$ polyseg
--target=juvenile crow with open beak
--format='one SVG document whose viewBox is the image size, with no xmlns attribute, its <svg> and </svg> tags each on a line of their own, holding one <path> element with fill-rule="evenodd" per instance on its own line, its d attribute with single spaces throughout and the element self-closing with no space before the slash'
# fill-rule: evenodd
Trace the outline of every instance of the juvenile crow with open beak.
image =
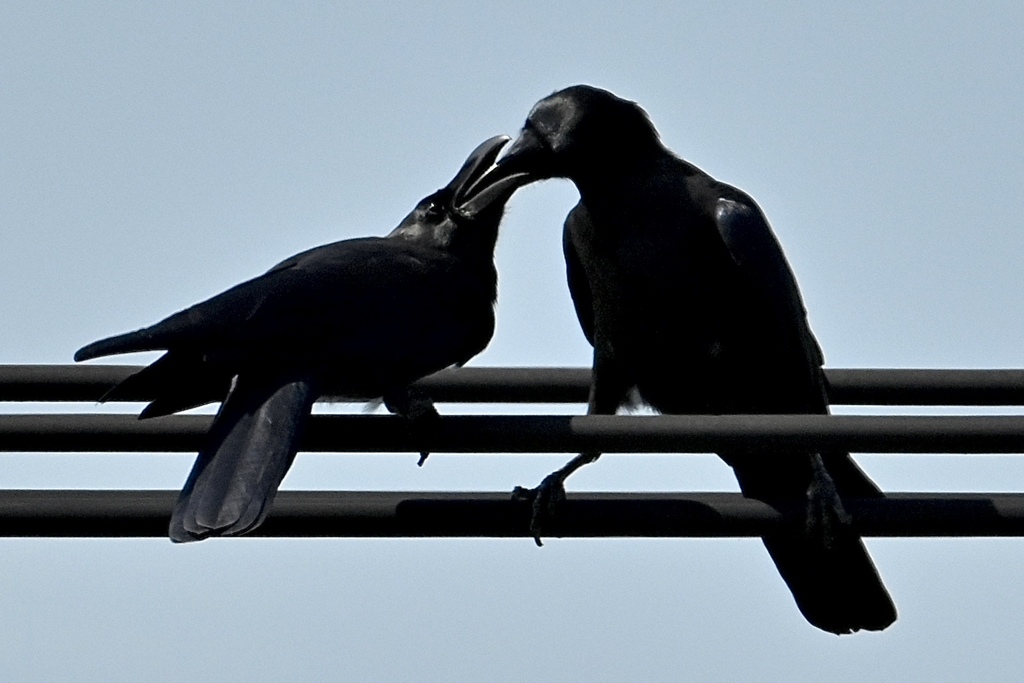
<svg viewBox="0 0 1024 683">
<path fill-rule="evenodd" d="M 478 182 L 509 139 L 501 135 L 479 145 L 450 184 L 423 199 L 388 236 L 351 239 L 308 250 L 279 263 L 266 273 L 144 329 L 91 343 L 75 353 L 75 361 L 131 352 L 167 350 L 163 356 L 113 389 L 107 398 L 144 391 L 156 397 L 139 418 L 163 415 L 224 399 L 174 510 L 168 534 L 176 543 L 250 532 L 264 522 L 279 485 L 293 460 L 313 402 L 324 391 L 354 399 L 383 397 L 389 408 L 411 416 L 436 414 L 428 399 L 411 396 L 407 388 L 415 380 L 449 366 L 463 364 L 486 347 L 493 335 L 497 277 L 493 254 L 504 206 L 516 186 L 515 181 Z"/>
</svg>

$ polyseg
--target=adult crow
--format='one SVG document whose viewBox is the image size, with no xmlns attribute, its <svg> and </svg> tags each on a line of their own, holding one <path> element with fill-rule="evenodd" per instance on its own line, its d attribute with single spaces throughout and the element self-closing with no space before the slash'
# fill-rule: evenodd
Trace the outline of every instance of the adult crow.
<svg viewBox="0 0 1024 683">
<path fill-rule="evenodd" d="M 797 284 L 770 226 L 753 198 L 715 179 L 665 149 L 646 113 L 637 105 L 598 88 L 579 85 L 556 92 L 534 106 L 521 133 L 482 182 L 517 179 L 521 183 L 559 176 L 574 181 L 581 198 L 565 221 L 563 241 L 570 289 L 582 330 L 595 349 L 588 413 L 613 415 L 634 386 L 642 399 L 664 414 L 828 413 L 822 353 L 809 327 Z M 734 470 L 744 495 L 781 507 L 806 500 L 807 521 L 765 537 L 763 541 L 806 618 L 815 626 L 834 633 L 884 629 L 896 619 L 896 610 L 841 502 L 842 497 L 881 497 L 882 493 L 845 453 L 773 452 L 766 448 L 753 452 L 733 450 L 719 454 Z M 539 541 L 545 522 L 564 497 L 564 478 L 600 454 L 582 453 L 532 491 L 517 489 L 517 494 L 533 499 L 533 530 Z"/>
<path fill-rule="evenodd" d="M 312 403 L 325 390 L 350 398 L 383 398 L 390 409 L 410 416 L 437 415 L 428 399 L 411 395 L 407 386 L 422 376 L 465 362 L 485 348 L 493 335 L 497 277 L 493 254 L 504 205 L 515 189 L 515 182 L 477 183 L 472 193 L 466 191 L 491 165 L 509 138 L 501 135 L 479 145 L 450 184 L 425 198 L 388 236 L 345 240 L 305 251 L 279 263 L 264 274 L 144 329 L 91 343 L 75 353 L 75 361 L 129 352 L 167 350 L 166 354 L 110 391 L 108 399 L 144 390 L 157 397 L 141 413 L 140 418 L 164 415 L 225 398 L 173 511 L 169 532 L 172 541 L 187 542 L 212 536 L 241 535 L 258 527 L 267 516 L 279 485 L 293 461 Z"/>
</svg>

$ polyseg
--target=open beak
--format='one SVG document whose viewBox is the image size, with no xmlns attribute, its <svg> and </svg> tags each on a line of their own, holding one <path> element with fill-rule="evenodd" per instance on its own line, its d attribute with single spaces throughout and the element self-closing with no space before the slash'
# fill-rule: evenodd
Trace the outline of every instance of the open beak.
<svg viewBox="0 0 1024 683">
<path fill-rule="evenodd" d="M 470 219 L 495 206 L 503 206 L 523 182 L 516 178 L 498 178 L 493 182 L 486 179 L 494 172 L 496 159 L 510 139 L 507 135 L 493 137 L 483 142 L 472 152 L 460 171 L 449 185 L 454 191 L 452 202 L 452 210 L 465 218 Z"/>
<path fill-rule="evenodd" d="M 499 159 L 496 152 L 494 162 L 474 179 L 460 189 L 456 196 L 455 204 L 460 213 L 467 215 L 474 215 L 499 202 L 505 203 L 518 188 L 549 176 L 537 172 L 537 168 L 543 168 L 549 165 L 544 159 L 551 153 L 533 130 L 525 129 L 512 144 L 505 148 L 504 152 Z M 493 138 L 477 148 L 479 149 L 499 138 Z"/>
<path fill-rule="evenodd" d="M 445 189 L 452 191 L 452 203 L 457 206 L 462 203 L 468 195 L 468 190 L 473 186 L 490 170 L 501 151 L 510 140 L 510 136 L 500 135 L 486 140 L 475 148 L 470 154 L 459 171 Z"/>
</svg>

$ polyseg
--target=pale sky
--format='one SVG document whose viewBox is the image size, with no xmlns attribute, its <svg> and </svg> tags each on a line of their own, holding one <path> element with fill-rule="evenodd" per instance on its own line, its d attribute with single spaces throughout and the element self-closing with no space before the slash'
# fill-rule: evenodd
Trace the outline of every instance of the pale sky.
<svg viewBox="0 0 1024 683">
<path fill-rule="evenodd" d="M 478 3 L 4 3 L 0 27 L 0 363 L 65 363 L 87 341 L 150 324 L 318 243 L 388 232 L 420 198 L 448 181 L 472 147 L 495 133 L 515 134 L 535 100 L 571 83 L 587 82 L 640 102 L 674 152 L 757 198 L 787 252 L 830 367 L 1023 367 L 1024 215 L 1024 4 L 1010 2 L 908 3 L 733 3 L 718 9 L 675 3 L 571 3 L 550 1 L 486 7 Z M 806 624 L 756 539 L 662 540 L 516 540 L 214 540 L 182 547 L 164 540 L 0 540 L 0 676 L 6 681 L 73 680 L 715 681 L 1018 680 L 1024 676 L 1024 540 L 868 539 L 868 546 L 900 610 L 900 620 L 885 633 L 835 637 Z M 473 365 L 587 365 L 591 359 L 564 285 L 560 223 L 578 196 L 569 182 L 553 181 L 524 189 L 512 200 L 496 253 L 500 279 L 497 334 Z M 567 456 L 434 456 L 419 470 L 414 453 L 389 456 L 299 455 L 285 489 L 507 490 L 535 484 Z M 3 488 L 180 488 L 192 461 L 187 455 L 4 455 L 0 467 Z M 857 456 L 872 478 L 889 491 L 1022 491 L 1024 466 L 1018 456 Z M 607 456 L 569 481 L 572 490 L 736 490 L 730 470 L 713 456 Z M 7 413 L 51 410 L 48 406 L 6 405 Z"/>
</svg>

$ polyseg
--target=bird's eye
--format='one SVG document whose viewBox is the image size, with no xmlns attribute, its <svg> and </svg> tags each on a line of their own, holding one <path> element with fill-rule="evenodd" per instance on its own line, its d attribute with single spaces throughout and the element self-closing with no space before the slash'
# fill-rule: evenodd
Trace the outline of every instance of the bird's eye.
<svg viewBox="0 0 1024 683">
<path fill-rule="evenodd" d="M 427 207 L 425 212 L 428 216 L 433 217 L 439 217 L 444 214 L 444 208 L 440 203 L 436 202 L 431 202 Z"/>
</svg>

